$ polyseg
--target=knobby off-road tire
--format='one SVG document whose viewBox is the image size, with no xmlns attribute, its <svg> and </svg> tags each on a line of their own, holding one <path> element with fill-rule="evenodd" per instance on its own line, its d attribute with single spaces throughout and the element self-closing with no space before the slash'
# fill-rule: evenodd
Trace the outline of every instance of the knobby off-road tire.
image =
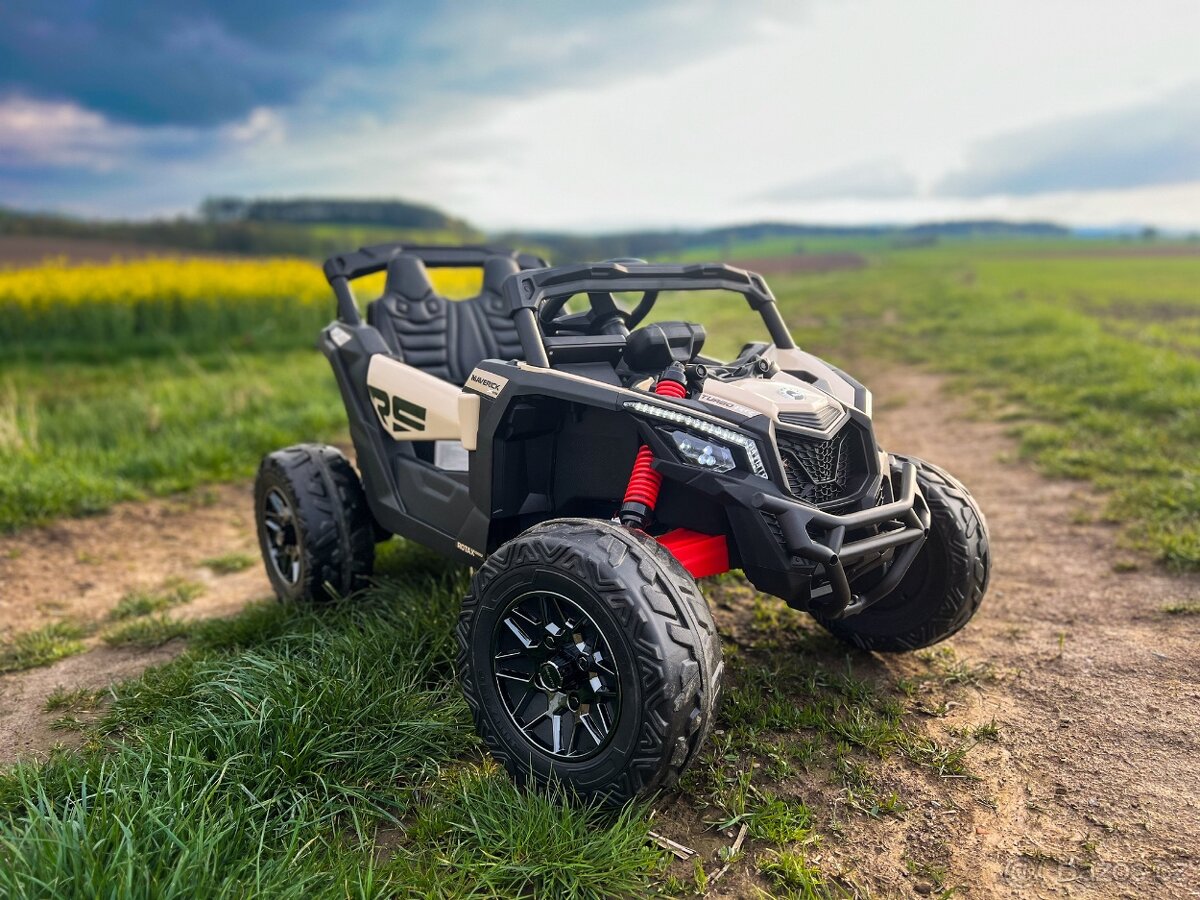
<svg viewBox="0 0 1200 900">
<path fill-rule="evenodd" d="M 862 613 L 842 619 L 816 619 L 835 636 L 862 649 L 889 652 L 910 651 L 942 641 L 960 630 L 976 612 L 986 591 L 990 570 L 989 539 L 985 517 L 966 488 L 944 470 L 919 458 L 895 455 L 896 462 L 910 461 L 917 469 L 917 484 L 931 512 L 930 535 L 897 588 Z"/>
<path fill-rule="evenodd" d="M 267 573 L 278 598 L 285 602 L 324 602 L 341 597 L 363 586 L 373 569 L 375 536 L 373 522 L 359 477 L 345 456 L 337 448 L 305 443 L 274 452 L 263 458 L 255 483 L 255 507 L 258 536 Z"/>
<path fill-rule="evenodd" d="M 689 573 L 653 539 L 618 525 L 598 520 L 560 519 L 534 526 L 493 553 L 475 574 L 457 626 L 459 675 L 478 731 L 491 752 L 520 784 L 561 784 L 581 799 L 616 804 L 673 784 L 693 760 L 711 728 L 724 674 L 720 643 L 708 606 Z M 560 639 L 552 636 L 564 620 L 571 620 Z M 557 708 L 559 723 L 549 714 Z"/>
</svg>

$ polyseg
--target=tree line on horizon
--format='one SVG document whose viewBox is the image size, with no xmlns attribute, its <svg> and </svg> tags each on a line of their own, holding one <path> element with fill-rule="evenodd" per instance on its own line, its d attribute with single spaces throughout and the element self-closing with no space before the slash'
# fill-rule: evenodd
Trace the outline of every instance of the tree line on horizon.
<svg viewBox="0 0 1200 900">
<path fill-rule="evenodd" d="M 418 243 L 464 243 L 490 241 L 544 252 L 556 261 L 566 262 L 625 257 L 653 258 L 703 247 L 728 248 L 754 241 L 795 238 L 886 238 L 895 246 L 925 245 L 944 237 L 1067 237 L 1072 230 L 1050 222 L 1009 222 L 994 220 L 936 222 L 910 226 L 887 225 L 839 226 L 778 222 L 758 222 L 704 229 L 648 229 L 590 234 L 553 231 L 510 231 L 488 236 L 464 220 L 430 206 L 397 199 L 313 198 L 242 198 L 225 196 L 203 200 L 195 216 L 144 220 L 91 220 L 62 215 L 0 209 L 0 234 L 99 239 L 245 255 L 295 255 L 319 257 L 345 250 L 356 243 L 374 243 L 390 239 Z"/>
</svg>

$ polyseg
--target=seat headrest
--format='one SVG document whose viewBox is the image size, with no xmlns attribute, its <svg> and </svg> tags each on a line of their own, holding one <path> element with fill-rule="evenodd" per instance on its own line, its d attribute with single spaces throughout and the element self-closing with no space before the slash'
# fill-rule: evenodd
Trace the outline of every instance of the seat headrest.
<svg viewBox="0 0 1200 900">
<path fill-rule="evenodd" d="M 511 256 L 495 255 L 487 258 L 483 267 L 483 292 L 488 293 L 500 294 L 503 283 L 511 275 L 519 271 L 519 266 Z"/>
<path fill-rule="evenodd" d="M 417 257 L 399 252 L 389 260 L 385 285 L 385 293 L 392 294 L 411 300 L 422 300 L 434 292 L 424 263 Z"/>
</svg>

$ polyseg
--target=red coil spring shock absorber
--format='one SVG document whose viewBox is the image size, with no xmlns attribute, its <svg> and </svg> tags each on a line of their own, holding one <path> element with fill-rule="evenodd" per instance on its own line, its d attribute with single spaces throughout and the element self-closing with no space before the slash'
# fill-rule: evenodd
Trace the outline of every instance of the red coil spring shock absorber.
<svg viewBox="0 0 1200 900">
<path fill-rule="evenodd" d="M 649 446 L 642 444 L 637 455 L 618 517 L 624 525 L 643 529 L 648 525 L 656 505 L 661 484 L 662 476 L 652 468 L 653 454 Z M 664 396 L 680 398 L 687 397 L 683 367 L 675 363 L 666 369 L 654 387 L 654 393 Z"/>
</svg>

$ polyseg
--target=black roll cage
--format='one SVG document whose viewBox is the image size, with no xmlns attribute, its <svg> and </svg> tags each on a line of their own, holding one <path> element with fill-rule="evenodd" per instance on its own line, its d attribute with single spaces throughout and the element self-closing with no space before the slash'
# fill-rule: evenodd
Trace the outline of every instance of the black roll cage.
<svg viewBox="0 0 1200 900">
<path fill-rule="evenodd" d="M 642 263 L 609 262 L 596 264 L 533 269 L 514 274 L 505 281 L 503 291 L 521 340 L 526 363 L 548 369 L 550 363 L 539 322 L 540 309 L 549 301 L 563 299 L 578 294 L 610 294 L 614 292 L 640 292 L 720 290 L 742 295 L 753 310 L 759 313 L 775 345 L 780 349 L 794 349 L 796 345 L 776 305 L 774 295 L 759 274 L 722 264 L 665 265 Z"/>
<path fill-rule="evenodd" d="M 535 255 L 489 245 L 458 246 L 418 245 L 390 242 L 365 247 L 327 259 L 322 269 L 336 297 L 337 319 L 347 325 L 359 325 L 363 322 L 350 282 L 386 269 L 391 258 L 398 253 L 413 255 L 430 268 L 481 268 L 489 257 L 500 255 L 512 257 L 522 270 L 506 279 L 503 289 L 528 364 L 544 368 L 551 366 L 539 321 L 540 308 L 550 300 L 563 300 L 578 294 L 610 294 L 617 292 L 639 292 L 719 290 L 742 295 L 751 309 L 759 313 L 776 348 L 793 349 L 796 345 L 776 305 L 775 297 L 760 274 L 722 264 L 671 265 L 613 261 L 586 265 L 549 267 L 545 260 Z"/>
</svg>

